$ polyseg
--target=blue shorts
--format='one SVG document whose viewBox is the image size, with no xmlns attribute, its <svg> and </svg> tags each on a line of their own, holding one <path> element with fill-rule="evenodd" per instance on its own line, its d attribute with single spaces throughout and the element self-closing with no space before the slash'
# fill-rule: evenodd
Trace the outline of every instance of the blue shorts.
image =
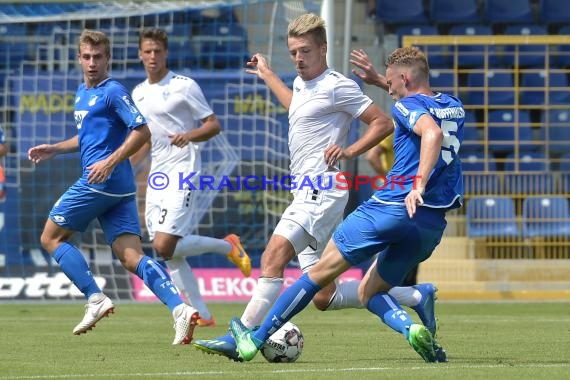
<svg viewBox="0 0 570 380">
<path fill-rule="evenodd" d="M 416 265 L 430 257 L 433 251 L 440 241 L 446 226 L 445 209 L 435 209 L 424 207 L 418 207 L 416 213 L 411 220 L 408 215 L 405 206 L 383 204 L 372 198 L 362 204 L 354 211 L 338 226 L 333 235 L 333 239 L 342 256 L 353 265 L 357 265 L 371 258 L 378 253 L 377 264 L 377 271 L 382 279 L 393 286 L 398 286 L 403 282 L 406 276 Z"/>
<path fill-rule="evenodd" d="M 67 229 L 83 232 L 94 218 L 98 220 L 105 235 L 106 241 L 110 245 L 122 234 L 129 233 L 141 236 L 141 232 L 135 195 L 112 195 L 100 193 L 77 181 L 61 196 L 50 211 L 49 218 L 58 225 Z"/>
</svg>

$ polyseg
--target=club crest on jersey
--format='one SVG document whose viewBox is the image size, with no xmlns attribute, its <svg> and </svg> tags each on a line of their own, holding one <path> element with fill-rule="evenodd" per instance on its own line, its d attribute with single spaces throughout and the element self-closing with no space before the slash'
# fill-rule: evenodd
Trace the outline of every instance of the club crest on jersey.
<svg viewBox="0 0 570 380">
<path fill-rule="evenodd" d="M 169 96 L 170 94 L 168 90 L 164 91 L 162 95 L 165 101 Z"/>
<path fill-rule="evenodd" d="M 76 124 L 76 126 L 78 130 L 81 129 L 83 121 L 88 112 L 89 111 L 75 111 L 74 113 L 74 117 Z"/>
<path fill-rule="evenodd" d="M 97 100 L 98 96 L 93 96 L 90 100 L 88 104 L 90 106 L 96 105 L 95 104 Z"/>
</svg>

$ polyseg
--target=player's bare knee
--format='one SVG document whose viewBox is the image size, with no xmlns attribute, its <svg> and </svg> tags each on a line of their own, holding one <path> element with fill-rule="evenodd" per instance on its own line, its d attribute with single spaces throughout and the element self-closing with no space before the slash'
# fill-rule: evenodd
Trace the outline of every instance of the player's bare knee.
<svg viewBox="0 0 570 380">
<path fill-rule="evenodd" d="M 153 240 L 153 245 L 152 243 L 153 248 L 158 255 L 163 258 L 167 260 L 172 258 L 173 254 L 173 250 L 171 249 L 170 248 L 168 244 L 164 244 L 160 242 L 154 241 Z"/>
<path fill-rule="evenodd" d="M 317 293 L 313 299 L 313 303 L 316 308 L 320 311 L 326 311 L 331 301 L 331 297 L 327 295 L 322 295 Z"/>
</svg>

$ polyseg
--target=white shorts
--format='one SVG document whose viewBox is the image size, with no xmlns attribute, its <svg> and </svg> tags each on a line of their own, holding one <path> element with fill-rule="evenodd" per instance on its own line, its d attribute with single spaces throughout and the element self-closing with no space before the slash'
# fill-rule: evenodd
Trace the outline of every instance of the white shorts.
<svg viewBox="0 0 570 380">
<path fill-rule="evenodd" d="M 154 190 L 149 187 L 146 194 L 146 201 L 145 218 L 150 241 L 153 240 L 156 232 L 161 232 L 182 237 L 191 233 L 198 227 L 198 222 L 193 211 L 193 203 L 195 196 L 195 191 L 187 189 L 181 190 L 171 190 L 167 189 L 161 190 Z"/>
<path fill-rule="evenodd" d="M 322 190 L 308 190 L 297 191 L 291 204 L 287 207 L 273 233 L 284 237 L 290 241 L 294 248 L 297 255 L 301 269 L 308 268 L 318 261 L 334 230 L 341 221 L 348 201 L 349 194 L 347 190 L 332 189 Z"/>
</svg>

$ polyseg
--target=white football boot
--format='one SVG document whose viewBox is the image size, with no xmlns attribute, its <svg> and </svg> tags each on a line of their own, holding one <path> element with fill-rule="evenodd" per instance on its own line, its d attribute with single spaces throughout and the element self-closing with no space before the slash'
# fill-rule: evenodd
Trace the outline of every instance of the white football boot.
<svg viewBox="0 0 570 380">
<path fill-rule="evenodd" d="M 110 298 L 102 293 L 97 293 L 90 296 L 88 302 L 85 306 L 85 315 L 80 323 L 74 327 L 73 334 L 78 335 L 85 333 L 95 327 L 95 324 L 104 317 L 108 317 L 109 314 L 114 312 L 114 305 Z"/>
<path fill-rule="evenodd" d="M 173 314 L 174 320 L 175 320 L 173 328 L 175 329 L 175 337 L 171 345 L 188 344 L 192 341 L 193 333 L 195 327 L 200 317 L 198 311 L 192 307 L 186 304 L 181 304 L 174 309 Z"/>
</svg>

